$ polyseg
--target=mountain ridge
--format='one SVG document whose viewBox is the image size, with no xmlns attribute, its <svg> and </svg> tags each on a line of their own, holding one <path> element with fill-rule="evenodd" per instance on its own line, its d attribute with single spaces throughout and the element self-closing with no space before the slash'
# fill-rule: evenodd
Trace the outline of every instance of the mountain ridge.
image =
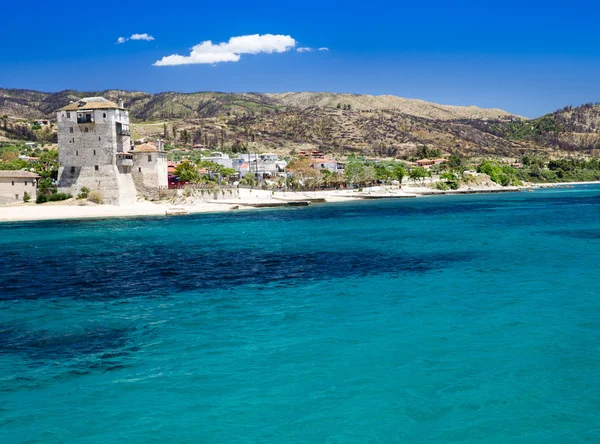
<svg viewBox="0 0 600 444">
<path fill-rule="evenodd" d="M 203 143 L 212 149 L 253 145 L 254 149 L 286 151 L 316 149 L 329 153 L 354 153 L 390 157 L 403 157 L 424 145 L 449 153 L 479 158 L 498 157 L 515 160 L 529 153 L 551 156 L 587 156 L 600 154 L 600 104 L 587 104 L 577 107 L 568 106 L 535 119 L 525 119 L 500 110 L 434 104 L 416 99 L 406 99 L 393 96 L 305 92 L 272 94 L 203 92 L 191 93 L 166 92 L 153 94 L 137 91 L 109 90 L 98 92 L 81 92 L 72 90 L 50 93 L 20 89 L 0 89 L 0 113 L 24 119 L 53 118 L 58 108 L 87 96 L 101 95 L 111 100 L 122 99 L 129 110 L 135 137 L 164 138 L 171 142 Z M 27 133 L 12 119 L 15 128 L 4 128 L 4 137 L 8 139 Z"/>
<path fill-rule="evenodd" d="M 110 99 L 122 98 L 129 109 L 132 117 L 139 120 L 160 119 L 205 118 L 229 113 L 240 114 L 262 111 L 275 111 L 291 108 L 303 109 L 312 107 L 327 108 L 346 107 L 357 110 L 396 110 L 408 115 L 439 120 L 451 120 L 469 118 L 495 119 L 499 118 L 518 117 L 504 110 L 478 107 L 473 105 L 463 106 L 439 104 L 418 99 L 411 99 L 390 95 L 378 95 L 341 93 L 311 92 L 259 93 L 255 92 L 229 93 L 204 91 L 188 93 L 164 92 L 153 94 L 140 91 L 110 90 L 87 92 L 68 90 L 52 93 L 21 89 L 0 89 L 0 113 L 25 118 L 52 118 L 53 112 L 69 103 L 87 96 L 103 95 Z"/>
</svg>

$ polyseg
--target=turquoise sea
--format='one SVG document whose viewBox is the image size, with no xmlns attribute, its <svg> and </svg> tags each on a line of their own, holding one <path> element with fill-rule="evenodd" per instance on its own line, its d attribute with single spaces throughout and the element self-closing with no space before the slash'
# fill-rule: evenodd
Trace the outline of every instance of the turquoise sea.
<svg viewBox="0 0 600 444">
<path fill-rule="evenodd" d="M 579 187 L 497 195 L 445 196 L 404 200 L 315 205 L 307 208 L 174 217 L 0 224 L 0 443 L 20 442 L 355 443 L 600 443 L 600 186 Z"/>
</svg>

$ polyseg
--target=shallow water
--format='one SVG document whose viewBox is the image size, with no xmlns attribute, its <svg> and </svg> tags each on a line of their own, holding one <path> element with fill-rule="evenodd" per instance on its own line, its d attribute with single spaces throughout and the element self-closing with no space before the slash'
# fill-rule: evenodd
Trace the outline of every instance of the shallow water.
<svg viewBox="0 0 600 444">
<path fill-rule="evenodd" d="M 0 442 L 259 442 L 294 443 L 439 442 L 476 443 L 597 442 L 600 438 L 600 324 L 598 265 L 600 261 L 600 186 L 499 195 L 445 196 L 407 200 L 318 205 L 306 208 L 178 217 L 0 224 Z"/>
</svg>

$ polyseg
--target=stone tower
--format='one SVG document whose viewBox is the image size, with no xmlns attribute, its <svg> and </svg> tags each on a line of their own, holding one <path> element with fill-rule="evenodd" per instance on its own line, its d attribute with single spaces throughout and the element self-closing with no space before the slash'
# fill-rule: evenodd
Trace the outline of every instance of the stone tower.
<svg viewBox="0 0 600 444">
<path fill-rule="evenodd" d="M 128 113 L 121 102 L 117 104 L 101 97 L 89 97 L 69 104 L 57 112 L 59 161 L 58 184 L 59 191 L 77 195 L 83 186 L 92 191 L 99 191 L 105 204 L 126 205 L 135 203 L 137 194 L 132 175 L 133 156 L 130 152 L 131 144 Z"/>
<path fill-rule="evenodd" d="M 133 162 L 132 175 L 138 193 L 148 199 L 155 200 L 159 199 L 161 190 L 166 190 L 168 186 L 167 154 L 163 148 L 163 143 L 159 140 L 153 144 L 147 143 L 135 146 L 131 152 L 133 156 Z"/>
</svg>

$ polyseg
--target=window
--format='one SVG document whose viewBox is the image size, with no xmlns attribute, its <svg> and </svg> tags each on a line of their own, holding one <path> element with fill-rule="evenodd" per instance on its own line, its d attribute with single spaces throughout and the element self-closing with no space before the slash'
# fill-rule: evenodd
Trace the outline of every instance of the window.
<svg viewBox="0 0 600 444">
<path fill-rule="evenodd" d="M 27 181 L 24 181 L 24 185 L 27 186 Z"/>
<path fill-rule="evenodd" d="M 75 132 L 73 131 L 73 127 L 70 127 L 70 133 L 71 133 Z"/>
<path fill-rule="evenodd" d="M 14 180 L 13 182 L 12 180 L 12 186 L 16 185 L 15 184 Z"/>
<path fill-rule="evenodd" d="M 93 154 L 95 157 L 96 153 L 96 150 L 93 150 Z"/>
<path fill-rule="evenodd" d="M 99 171 L 99 166 L 97 165 L 95 165 L 95 171 Z"/>
<path fill-rule="evenodd" d="M 84 130 L 86 132 L 88 132 L 88 128 L 86 126 Z"/>
<path fill-rule="evenodd" d="M 71 168 L 71 173 L 75 173 L 75 168 L 73 165 Z"/>
<path fill-rule="evenodd" d="M 15 199 L 18 200 L 19 200 L 19 194 L 15 194 Z"/>
<path fill-rule="evenodd" d="M 100 142 L 101 138 L 100 135 L 98 139 Z"/>
<path fill-rule="evenodd" d="M 66 115 L 67 119 L 70 119 L 70 112 L 67 112 Z"/>
<path fill-rule="evenodd" d="M 103 118 L 106 118 L 106 113 L 103 113 Z"/>
<path fill-rule="evenodd" d="M 142 170 L 140 166 L 139 169 L 140 174 Z"/>
<path fill-rule="evenodd" d="M 148 161 L 151 162 L 152 160 L 152 156 L 150 155 L 148 155 Z"/>
<path fill-rule="evenodd" d="M 76 156 L 78 156 L 78 151 L 76 149 Z"/>
</svg>

